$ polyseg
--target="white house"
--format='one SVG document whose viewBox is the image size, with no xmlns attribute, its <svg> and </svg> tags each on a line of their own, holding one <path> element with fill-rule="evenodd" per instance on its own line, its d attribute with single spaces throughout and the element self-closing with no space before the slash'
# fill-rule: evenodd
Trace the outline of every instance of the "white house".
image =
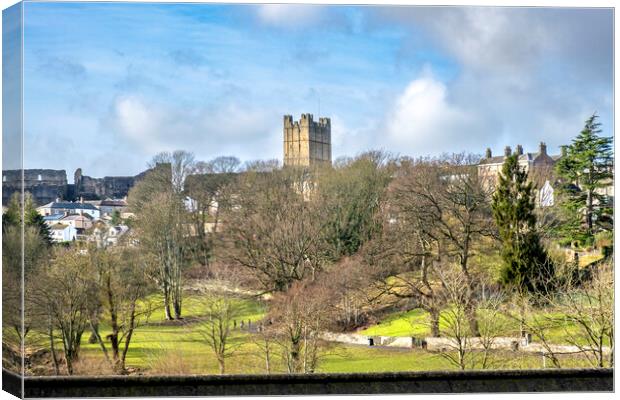
<svg viewBox="0 0 620 400">
<path fill-rule="evenodd" d="M 37 208 L 37 212 L 44 216 L 47 216 L 57 214 L 63 214 L 67 215 L 71 214 L 88 215 L 97 221 L 100 217 L 100 210 L 95 206 L 93 204 L 80 202 L 58 202 L 49 203 Z"/>
<path fill-rule="evenodd" d="M 50 229 L 51 235 L 51 239 L 55 242 L 68 242 L 76 240 L 77 236 L 77 230 L 73 226 L 59 223 L 51 226 Z"/>
</svg>

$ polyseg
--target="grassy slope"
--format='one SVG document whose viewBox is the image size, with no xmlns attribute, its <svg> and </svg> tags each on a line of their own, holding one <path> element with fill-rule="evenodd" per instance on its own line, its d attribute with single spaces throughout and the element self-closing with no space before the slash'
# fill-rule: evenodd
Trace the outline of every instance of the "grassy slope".
<svg viewBox="0 0 620 400">
<path fill-rule="evenodd" d="M 172 373 L 215 374 L 219 372 L 218 365 L 210 349 L 202 339 L 199 330 L 202 310 L 200 297 L 195 295 L 186 296 L 184 307 L 186 318 L 183 323 L 164 321 L 161 309 L 154 311 L 148 324 L 140 327 L 135 333 L 127 358 L 127 366 L 141 369 L 151 373 Z M 332 344 L 322 359 L 317 372 L 376 372 L 455 369 L 452 365 L 438 354 L 416 350 Z M 265 363 L 257 346 L 252 340 L 253 336 L 236 329 L 232 339 L 237 349 L 233 356 L 227 360 L 227 373 L 266 373 Z M 425 313 L 420 310 L 413 310 L 406 313 L 394 314 L 380 325 L 366 329 L 365 334 L 398 335 L 423 334 L 427 328 Z M 539 368 L 543 365 L 540 356 L 517 353 L 500 354 L 496 367 L 507 368 Z M 82 350 L 82 359 L 92 363 L 83 369 L 84 373 L 105 373 L 102 353 L 98 345 L 87 343 L 85 334 Z M 257 321 L 263 317 L 263 307 L 259 302 L 245 299 L 240 301 L 241 312 L 238 319 Z M 272 372 L 286 372 L 281 359 L 272 360 Z M 409 319 L 417 321 L 412 330 Z M 107 328 L 101 327 L 102 336 L 107 333 Z M 156 303 L 161 299 L 156 296 L 151 299 Z"/>
<path fill-rule="evenodd" d="M 367 328 L 358 332 L 360 334 L 372 336 L 415 336 L 417 337 L 430 336 L 430 329 L 428 319 L 428 313 L 420 309 L 415 309 L 405 312 L 397 312 L 389 315 L 380 323 Z M 550 342 L 560 344 L 568 344 L 566 340 L 566 329 L 573 333 L 576 332 L 576 327 L 569 323 L 549 330 L 547 334 Z M 506 327 L 499 336 L 511 336 L 518 335 L 519 331 L 519 326 L 517 321 L 511 320 L 505 317 L 497 317 L 504 319 L 500 322 Z M 548 313 L 545 315 L 555 318 L 561 319 L 562 315 L 557 313 Z M 542 311 L 538 316 L 543 316 Z M 440 323 L 440 329 L 444 326 Z"/>
</svg>

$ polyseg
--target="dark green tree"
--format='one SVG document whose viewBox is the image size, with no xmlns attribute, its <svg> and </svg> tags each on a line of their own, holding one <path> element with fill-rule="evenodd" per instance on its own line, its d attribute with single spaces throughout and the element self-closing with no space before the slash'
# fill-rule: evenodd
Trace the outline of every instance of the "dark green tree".
<svg viewBox="0 0 620 400">
<path fill-rule="evenodd" d="M 37 212 L 35 204 L 30 193 L 26 192 L 24 198 L 24 217 L 23 219 L 26 226 L 34 227 L 45 244 L 50 245 L 52 244 L 50 231 L 48 226 L 45 222 L 42 215 Z M 20 193 L 15 193 L 10 200 L 6 210 L 3 215 L 3 230 L 5 231 L 10 226 L 19 226 L 22 219 L 21 214 Z"/>
<path fill-rule="evenodd" d="M 605 189 L 613 184 L 613 154 L 611 137 L 600 137 L 601 125 L 597 120 L 598 116 L 594 113 L 585 123 L 584 128 L 580 133 L 566 149 L 566 155 L 560 159 L 556 165 L 556 172 L 560 180 L 558 203 L 560 209 L 561 223 L 557 230 L 561 241 L 566 244 L 576 242 L 580 244 L 587 244 L 591 242 L 595 234 L 602 231 L 611 231 L 613 227 L 613 208 L 610 197 L 605 193 Z"/>
<path fill-rule="evenodd" d="M 501 253 L 504 263 L 501 275 L 502 283 L 514 286 L 520 290 L 529 291 L 544 291 L 548 289 L 554 273 L 553 266 L 546 253 L 536 229 L 536 217 L 534 213 L 535 199 L 532 182 L 528 181 L 528 173 L 518 165 L 518 158 L 514 154 L 506 158 L 499 179 L 499 183 L 492 201 L 492 207 L 494 219 L 497 225 L 502 246 Z"/>
<path fill-rule="evenodd" d="M 380 152 L 370 152 L 361 155 L 355 159 L 339 163 L 333 168 L 326 169 L 320 172 L 319 177 L 320 202 L 322 202 L 325 214 L 324 218 L 328 226 L 325 233 L 325 239 L 328 244 L 330 255 L 334 260 L 354 254 L 377 233 L 381 226 L 380 220 L 376 217 L 379 210 L 380 204 L 390 180 L 389 170 L 385 165 L 388 160 L 387 155 Z"/>
</svg>

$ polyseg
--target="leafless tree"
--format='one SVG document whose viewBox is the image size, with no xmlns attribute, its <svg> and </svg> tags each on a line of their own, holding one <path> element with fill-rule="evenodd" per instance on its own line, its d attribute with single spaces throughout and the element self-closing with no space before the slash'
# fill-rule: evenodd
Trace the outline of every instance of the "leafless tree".
<svg viewBox="0 0 620 400">
<path fill-rule="evenodd" d="M 272 362 L 277 354 L 277 334 L 271 325 L 260 323 L 257 333 L 251 336 L 252 343 L 258 348 L 258 356 L 265 362 L 265 371 L 267 374 L 271 374 L 273 370 Z"/>
<path fill-rule="evenodd" d="M 82 336 L 88 324 L 90 305 L 96 294 L 92 279 L 94 275 L 88 255 L 82 253 L 73 248 L 64 249 L 60 248 L 54 252 L 50 265 L 45 267 L 37 281 L 36 290 L 33 290 L 33 300 L 39 310 L 39 315 L 46 315 L 50 323 L 49 338 L 54 359 L 56 362 L 57 358 L 54 346 L 55 330 L 59 333 L 64 352 L 64 357 L 68 374 L 74 374 L 73 365 L 79 355 Z"/>
<path fill-rule="evenodd" d="M 439 352 L 441 356 L 457 367 L 462 370 L 474 368 L 475 364 L 475 359 L 473 351 L 473 333 L 470 328 L 469 319 L 470 303 L 472 297 L 469 291 L 470 289 L 465 276 L 461 271 L 448 271 L 441 272 L 441 278 L 445 291 L 445 302 L 448 306 L 440 316 L 440 321 L 442 322 L 444 335 L 449 339 L 448 351 Z"/>
<path fill-rule="evenodd" d="M 325 288 L 306 282 L 297 282 L 285 293 L 277 293 L 270 305 L 269 317 L 273 322 L 277 337 L 277 343 L 282 357 L 289 373 L 311 373 L 315 371 L 321 358 L 324 343 L 320 340 L 320 334 L 330 319 L 329 314 L 322 299 L 325 297 L 320 293 Z"/>
<path fill-rule="evenodd" d="M 614 325 L 613 309 L 614 305 L 614 293 L 613 266 L 604 264 L 593 272 L 591 280 L 578 286 L 567 287 L 556 296 L 552 305 L 564 315 L 564 336 L 569 343 L 579 349 L 593 367 L 613 367 Z"/>
<path fill-rule="evenodd" d="M 235 174 L 222 172 L 217 174 L 211 173 L 190 175 L 186 180 L 185 191 L 191 199 L 193 208 L 190 211 L 190 220 L 194 227 L 194 231 L 192 251 L 195 255 L 195 259 L 203 266 L 208 267 L 213 256 L 216 242 L 215 237 L 220 228 L 221 217 L 220 219 L 221 208 L 226 208 L 227 199 L 226 195 L 231 193 L 226 188 L 236 180 Z"/>
<path fill-rule="evenodd" d="M 184 203 L 182 191 L 184 182 L 190 168 L 192 156 L 182 152 L 176 152 L 171 155 L 160 155 L 155 158 L 157 164 L 130 192 L 128 198 L 129 206 L 136 216 L 134 224 L 140 246 L 157 266 L 151 276 L 160 287 L 164 298 L 164 310 L 166 319 L 172 319 L 173 315 L 170 308 L 172 306 L 175 318 L 181 318 L 182 312 L 182 294 L 183 272 L 188 263 L 188 254 L 191 248 L 189 238 L 191 234 L 189 213 Z M 172 163 L 161 163 L 167 160 Z"/>
<path fill-rule="evenodd" d="M 383 292 L 398 298 L 412 298 L 431 315 L 431 334 L 436 337 L 439 333 L 439 313 L 443 305 L 440 291 L 444 290 L 440 278 L 441 270 L 457 263 L 470 288 L 468 292 L 472 297 L 467 303 L 468 323 L 473 334 L 479 333 L 475 302 L 478 292 L 479 274 L 472 262 L 473 257 L 482 253 L 489 245 L 487 238 L 495 235 L 489 205 L 490 191 L 479 179 L 474 164 L 476 157 L 457 154 L 436 159 L 426 159 L 404 162 L 394 173 L 395 178 L 390 187 L 388 200 L 383 208 L 385 228 L 379 245 L 387 256 L 388 261 L 381 280 Z"/>
<path fill-rule="evenodd" d="M 239 295 L 236 291 L 237 286 L 235 280 L 230 278 L 234 276 L 225 270 L 220 271 L 221 275 L 217 275 L 213 279 L 218 282 L 226 282 L 223 284 L 218 284 L 219 289 L 213 288 L 202 295 L 202 301 L 204 313 L 204 321 L 198 329 L 204 341 L 212 351 L 218 362 L 220 374 L 224 374 L 226 370 L 226 360 L 233 355 L 240 345 L 240 342 L 234 342 L 232 338 L 234 323 L 240 314 L 240 302 Z"/>
<path fill-rule="evenodd" d="M 223 212 L 223 230 L 221 235 L 222 243 L 220 250 L 221 259 L 233 266 L 251 271 L 264 291 L 284 291 L 295 281 L 301 280 L 308 276 L 313 277 L 323 268 L 325 259 L 322 237 L 322 231 L 326 223 L 319 218 L 315 205 L 310 199 L 314 183 L 304 171 L 293 169 L 287 169 L 268 173 L 249 172 L 242 175 L 231 189 L 229 206 Z"/>
<path fill-rule="evenodd" d="M 125 373 L 125 362 L 134 332 L 140 325 L 150 315 L 151 309 L 150 303 L 144 299 L 148 293 L 147 274 L 145 263 L 138 250 L 129 248 L 112 249 L 104 250 L 90 249 L 90 257 L 93 268 L 96 296 L 90 305 L 91 309 L 91 315 L 89 322 L 92 332 L 98 343 L 106 359 L 110 364 L 113 370 L 119 373 Z M 99 334 L 98 323 L 103 320 L 110 327 L 111 333 L 104 338 Z M 105 342 L 109 341 L 109 349 Z"/>
<path fill-rule="evenodd" d="M 200 162 L 196 163 L 195 173 L 204 174 L 226 174 L 235 173 L 239 171 L 241 164 L 240 160 L 233 156 L 221 156 L 207 162 Z"/>
</svg>

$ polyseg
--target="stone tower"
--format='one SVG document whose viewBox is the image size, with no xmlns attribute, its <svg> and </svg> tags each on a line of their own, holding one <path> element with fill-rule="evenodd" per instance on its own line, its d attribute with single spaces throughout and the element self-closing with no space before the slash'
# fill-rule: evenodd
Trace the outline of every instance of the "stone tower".
<svg viewBox="0 0 620 400">
<path fill-rule="evenodd" d="M 318 122 L 313 121 L 313 114 L 302 114 L 300 121 L 293 121 L 292 115 L 284 115 L 284 166 L 308 166 L 323 163 L 331 163 L 331 127 L 330 118 L 319 118 Z"/>
</svg>

